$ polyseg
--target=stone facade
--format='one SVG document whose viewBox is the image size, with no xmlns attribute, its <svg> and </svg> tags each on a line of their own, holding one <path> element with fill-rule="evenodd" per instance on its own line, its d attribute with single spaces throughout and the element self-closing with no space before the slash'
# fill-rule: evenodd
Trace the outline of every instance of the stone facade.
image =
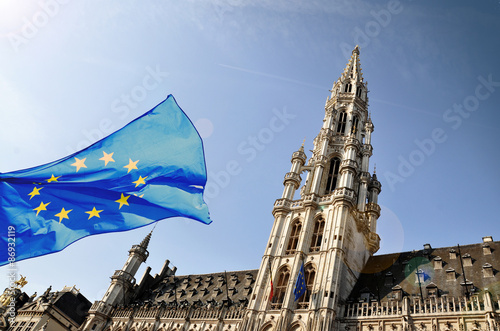
<svg viewBox="0 0 500 331">
<path fill-rule="evenodd" d="M 91 304 L 74 286 L 72 287 L 65 287 L 60 291 L 52 292 L 50 287 L 45 293 L 37 297 L 35 294 L 31 297 L 17 310 L 14 322 L 9 325 L 8 331 L 43 330 L 54 331 L 77 330 L 84 321 Z"/>
<path fill-rule="evenodd" d="M 374 256 L 378 249 L 380 239 L 376 232 L 380 209 L 378 202 L 381 185 L 375 173 L 369 172 L 369 161 L 373 151 L 370 137 L 375 128 L 368 112 L 367 84 L 362 75 L 358 47 L 356 47 L 342 75 L 333 85 L 330 96 L 326 100 L 323 124 L 314 142 L 313 154 L 308 160 L 303 146 L 291 156 L 291 168 L 284 178 L 284 192 L 273 206 L 274 224 L 259 269 L 212 274 L 176 276 L 167 259 L 160 273 L 151 276 L 149 267 L 137 284 L 135 274 L 140 264 L 146 261 L 151 233 L 138 245 L 133 246 L 124 267 L 113 274 L 111 284 L 103 299 L 94 303 L 80 329 L 102 331 L 185 330 L 256 330 L 347 330 L 402 330 L 436 331 L 441 330 L 498 330 L 500 284 L 497 280 L 500 244 L 487 237 L 479 244 L 453 248 L 434 249 L 428 244 L 420 251 Z M 303 267 L 306 291 L 295 299 L 294 288 L 298 273 Z"/>
</svg>

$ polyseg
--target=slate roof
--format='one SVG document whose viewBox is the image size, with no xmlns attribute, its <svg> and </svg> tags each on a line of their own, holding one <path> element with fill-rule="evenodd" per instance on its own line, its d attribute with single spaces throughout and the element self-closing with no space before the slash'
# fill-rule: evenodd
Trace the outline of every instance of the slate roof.
<svg viewBox="0 0 500 331">
<path fill-rule="evenodd" d="M 420 288 L 424 298 L 433 295 L 440 296 L 461 297 L 466 294 L 464 278 L 464 272 L 467 279 L 467 288 L 470 294 L 476 293 L 487 289 L 495 299 L 500 293 L 500 242 L 489 242 L 460 246 L 461 260 L 458 253 L 458 247 L 449 247 L 433 249 L 430 245 L 424 245 L 424 250 L 374 256 L 369 259 L 347 301 L 375 300 L 386 301 L 397 298 L 397 290 L 402 291 L 402 295 L 411 296 L 420 296 Z M 420 277 L 416 277 L 418 268 Z"/>
<path fill-rule="evenodd" d="M 135 299 L 132 303 L 134 305 L 155 305 L 162 304 L 168 306 L 189 306 L 193 305 L 206 306 L 220 306 L 229 299 L 232 305 L 245 307 L 250 300 L 258 270 L 244 270 L 209 274 L 205 274 L 178 276 L 171 275 L 160 277 L 153 277 L 149 275 L 143 286 L 138 292 Z"/>
<path fill-rule="evenodd" d="M 89 300 L 79 292 L 73 291 L 69 288 L 66 288 L 61 291 L 52 292 L 39 296 L 37 300 L 25 304 L 19 311 L 39 311 L 45 309 L 40 306 L 44 303 L 50 303 L 58 309 L 69 318 L 79 325 L 84 321 L 91 304 Z"/>
</svg>

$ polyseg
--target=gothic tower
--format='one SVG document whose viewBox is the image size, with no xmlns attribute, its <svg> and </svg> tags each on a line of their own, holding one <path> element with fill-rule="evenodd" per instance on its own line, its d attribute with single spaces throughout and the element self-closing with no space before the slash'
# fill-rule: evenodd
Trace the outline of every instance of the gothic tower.
<svg viewBox="0 0 500 331">
<path fill-rule="evenodd" d="M 367 84 L 363 79 L 359 58 L 359 50 L 357 45 L 342 75 L 334 84 L 325 105 L 325 115 L 322 127 L 314 142 L 314 149 L 308 161 L 303 146 L 293 153 L 291 170 L 285 175 L 283 196 L 274 203 L 273 213 L 275 220 L 256 280 L 256 286 L 242 325 L 243 330 L 337 330 L 336 320 L 340 305 L 348 296 L 368 258 L 378 250 L 380 238 L 376 233 L 376 224 L 381 212 L 377 200 L 382 187 L 375 174 L 369 174 L 369 159 L 372 154 L 371 137 L 374 127 L 368 112 Z M 299 271 L 303 265 L 307 291 L 296 300 L 293 292 Z M 294 196 L 302 181 L 301 176 L 307 172 L 306 180 L 300 191 L 300 196 L 294 201 Z M 271 278 L 274 284 L 271 301 Z"/>
<path fill-rule="evenodd" d="M 138 245 L 133 245 L 129 251 L 129 256 L 125 264 L 121 270 L 116 270 L 111 279 L 111 283 L 109 287 L 101 301 L 96 301 L 91 307 L 86 321 L 82 330 L 102 330 L 107 320 L 110 316 L 111 310 L 119 304 L 124 305 L 128 304 L 133 293 L 134 285 L 136 284 L 135 275 L 141 264 L 147 260 L 149 253 L 147 249 L 152 234 L 152 230 Z"/>
</svg>

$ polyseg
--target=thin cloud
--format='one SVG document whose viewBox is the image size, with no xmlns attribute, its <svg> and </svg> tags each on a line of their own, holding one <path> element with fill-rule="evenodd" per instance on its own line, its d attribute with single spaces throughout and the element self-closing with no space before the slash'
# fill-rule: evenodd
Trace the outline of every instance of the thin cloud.
<svg viewBox="0 0 500 331">
<path fill-rule="evenodd" d="M 247 69 L 228 65 L 223 64 L 219 64 L 219 66 L 252 74 L 271 78 L 289 82 L 310 87 L 317 89 L 325 90 L 325 88 L 321 86 L 300 81 L 292 79 L 285 77 L 275 75 L 261 72 Z"/>
</svg>

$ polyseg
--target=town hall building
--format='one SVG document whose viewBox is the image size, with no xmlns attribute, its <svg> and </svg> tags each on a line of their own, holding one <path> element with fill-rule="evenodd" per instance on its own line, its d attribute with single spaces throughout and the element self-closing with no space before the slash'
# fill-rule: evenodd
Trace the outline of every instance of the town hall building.
<svg viewBox="0 0 500 331">
<path fill-rule="evenodd" d="M 272 211 L 274 222 L 259 269 L 192 275 L 178 275 L 167 259 L 159 274 L 151 275 L 149 266 L 143 275 L 136 275 L 139 268 L 148 258 L 148 245 L 154 234 L 150 232 L 141 243 L 132 246 L 124 266 L 111 276 L 111 284 L 102 299 L 93 303 L 78 330 L 103 331 L 234 331 L 325 331 L 329 330 L 352 331 L 480 331 L 499 330 L 500 322 L 500 243 L 487 236 L 478 244 L 434 249 L 428 243 L 420 250 L 382 255 L 373 255 L 378 251 L 380 239 L 377 233 L 377 221 L 380 216 L 378 198 L 382 188 L 375 172 L 370 173 L 369 166 L 373 150 L 371 139 L 375 126 L 368 111 L 368 90 L 362 72 L 357 46 L 346 67 L 332 88 L 325 105 L 325 115 L 310 157 L 305 156 L 303 145 L 291 155 L 291 170 L 284 175 L 284 193 L 275 201 Z M 299 272 L 303 277 L 305 290 L 296 297 L 294 290 Z"/>
<path fill-rule="evenodd" d="M 377 221 L 380 215 L 378 199 L 382 187 L 375 173 L 369 173 L 369 162 L 373 152 L 371 137 L 375 127 L 368 111 L 368 92 L 361 68 L 357 46 L 340 78 L 334 83 L 325 105 L 325 116 L 320 130 L 314 141 L 312 156 L 308 159 L 302 147 L 291 155 L 291 170 L 285 174 L 283 195 L 275 201 L 272 212 L 275 219 L 259 269 L 223 273 L 177 276 L 167 260 L 160 273 L 152 276 L 148 267 L 139 282 L 134 278 L 139 266 L 146 261 L 151 233 L 138 245 L 132 246 L 124 267 L 113 274 L 110 287 L 101 300 L 94 303 L 81 329 L 102 331 L 185 330 L 304 331 L 308 330 L 377 331 L 498 330 L 500 321 L 498 275 L 500 244 L 487 236 L 481 244 L 433 249 L 428 243 L 423 250 L 376 256 L 380 240 L 377 231 Z M 299 271 L 303 273 L 305 292 L 296 300 L 294 289 Z"/>
</svg>

